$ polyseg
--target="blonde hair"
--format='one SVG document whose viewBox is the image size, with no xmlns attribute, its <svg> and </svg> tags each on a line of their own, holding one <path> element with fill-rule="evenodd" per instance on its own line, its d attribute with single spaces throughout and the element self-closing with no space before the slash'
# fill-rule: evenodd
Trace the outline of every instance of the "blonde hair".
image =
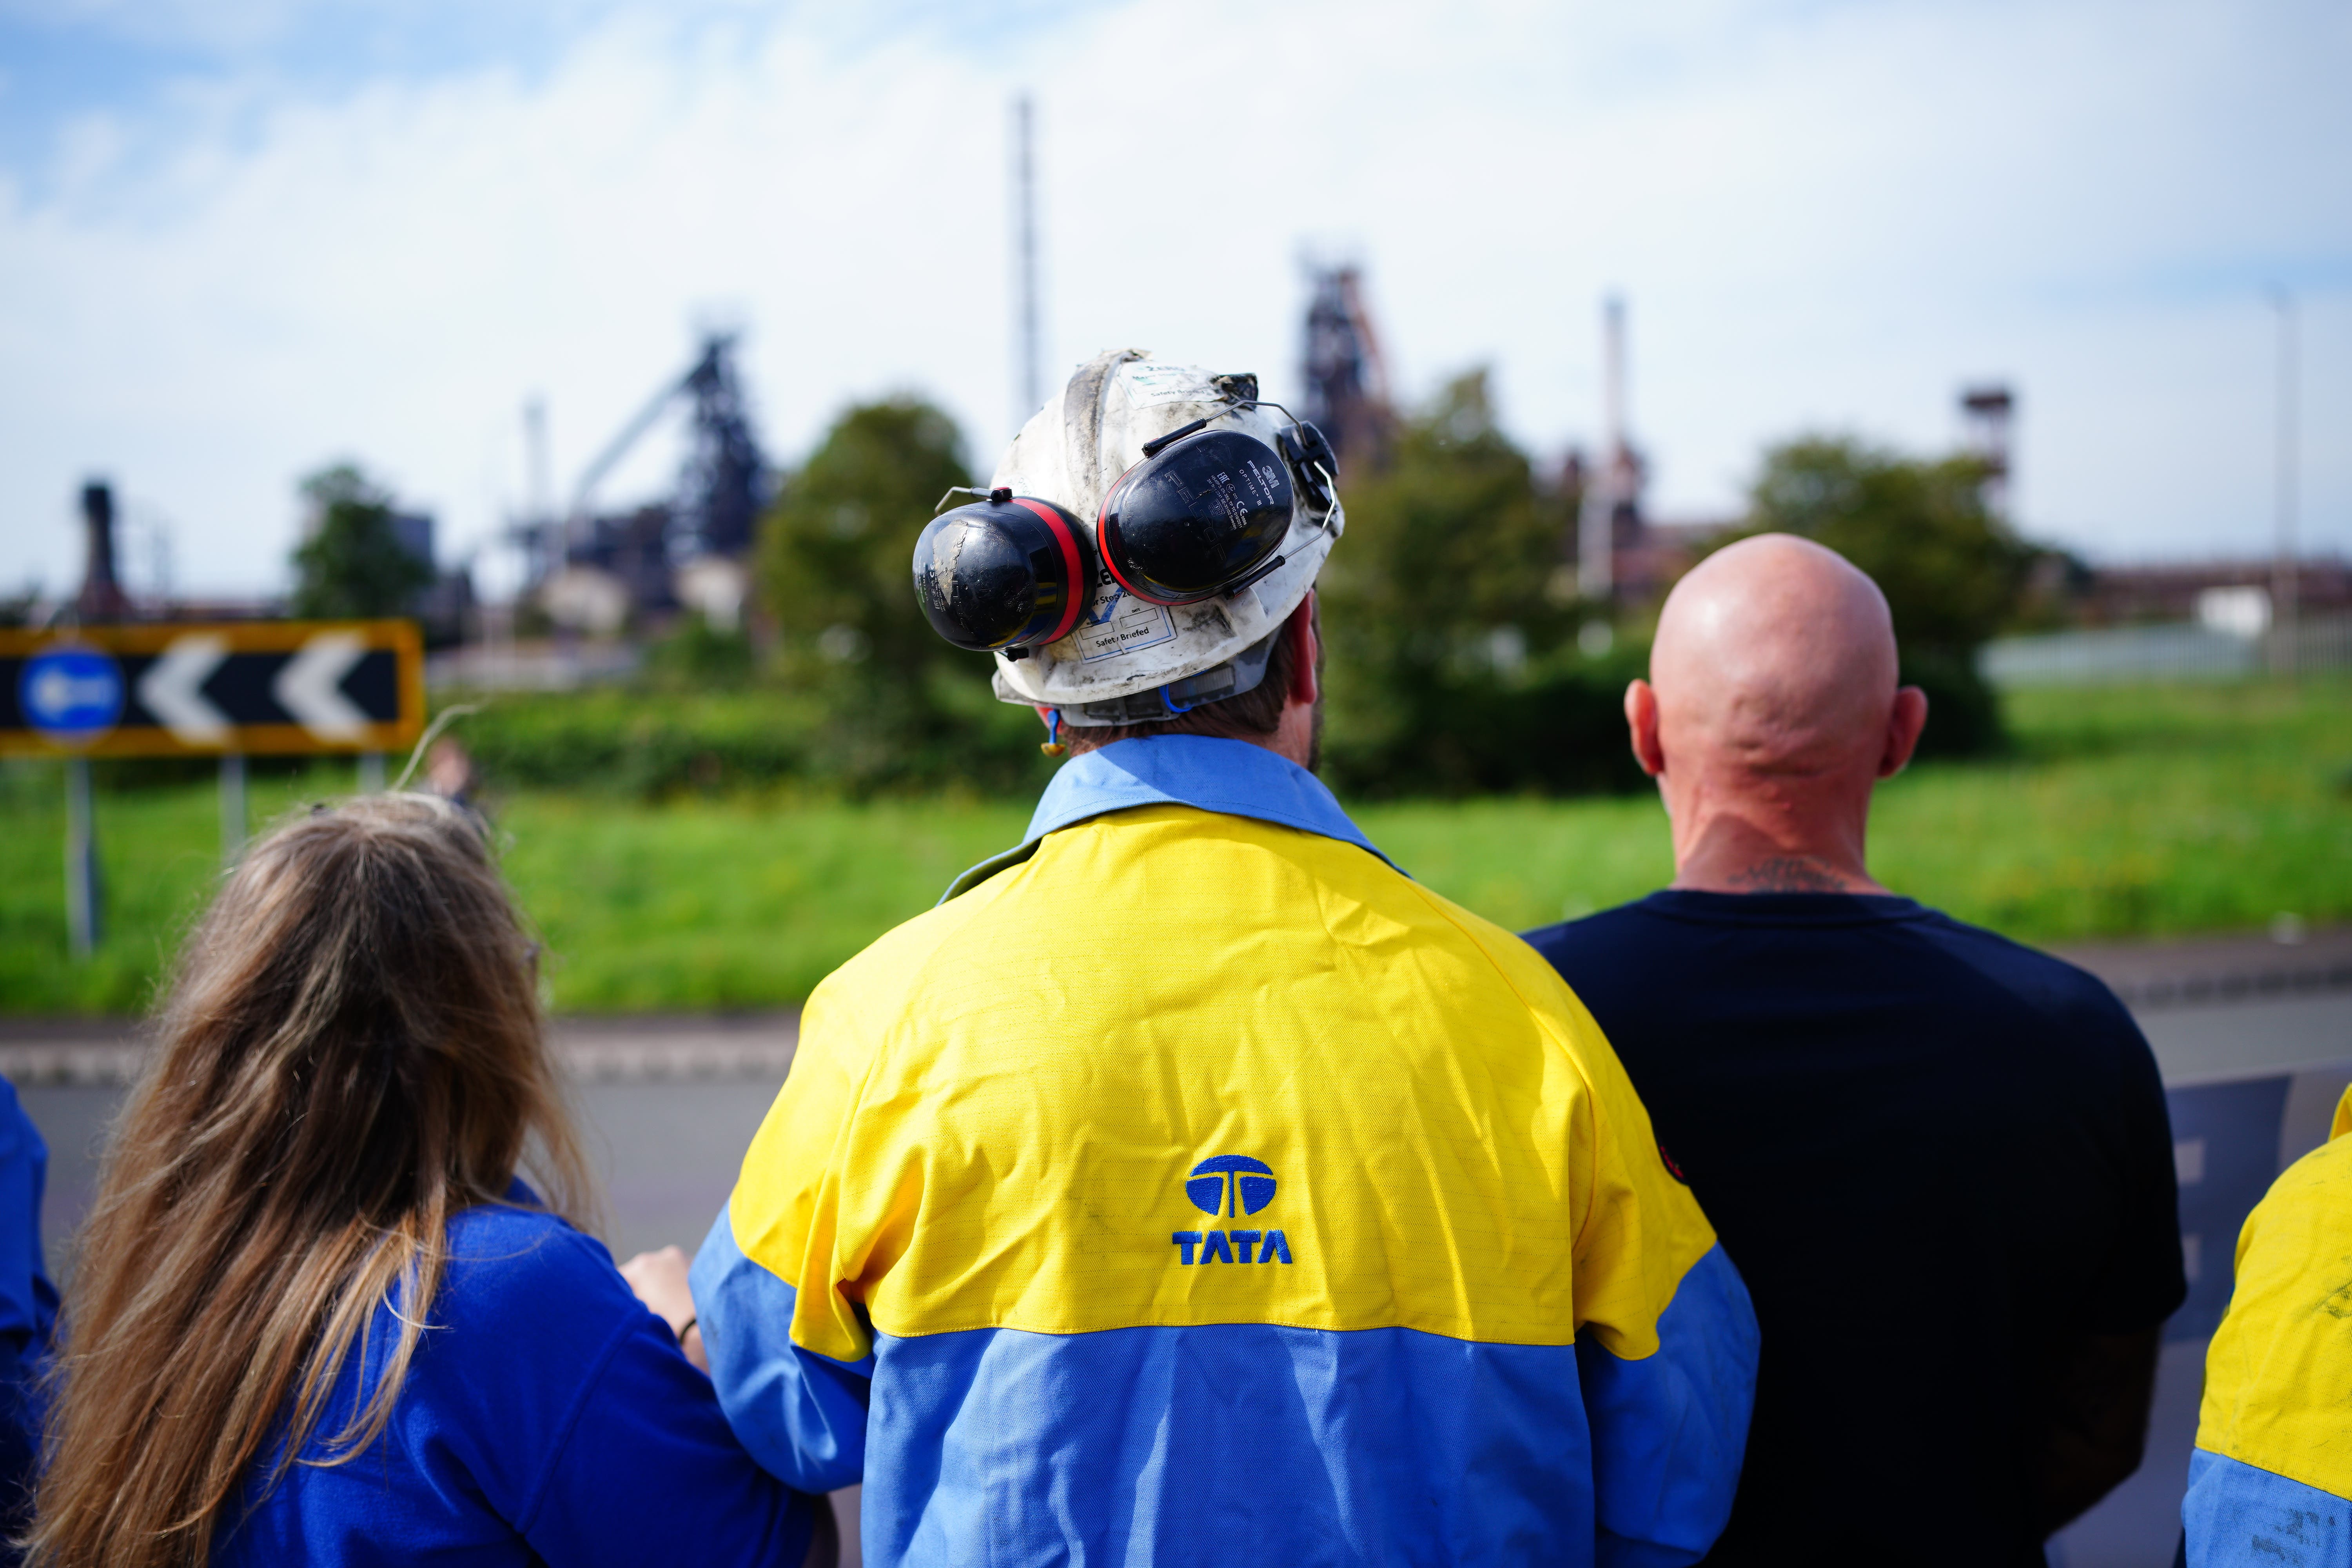
<svg viewBox="0 0 2352 1568">
<path fill-rule="evenodd" d="M 369 1324 L 390 1303 L 400 1325 L 370 1398 L 329 1441 L 327 1465 L 350 1460 L 383 1432 L 446 1268 L 450 1215 L 504 1197 L 526 1154 L 548 1209 L 576 1216 L 592 1194 L 543 1028 L 531 943 L 473 817 L 436 796 L 375 795 L 291 818 L 250 851 L 185 945 L 163 1010 L 155 1052 L 113 1131 L 67 1305 L 48 1447 L 27 1544 L 33 1563 L 142 1568 L 203 1563 L 268 1439 L 284 1442 L 265 1485 L 276 1486 L 315 1432 L 353 1347 L 367 1364 Z"/>
</svg>

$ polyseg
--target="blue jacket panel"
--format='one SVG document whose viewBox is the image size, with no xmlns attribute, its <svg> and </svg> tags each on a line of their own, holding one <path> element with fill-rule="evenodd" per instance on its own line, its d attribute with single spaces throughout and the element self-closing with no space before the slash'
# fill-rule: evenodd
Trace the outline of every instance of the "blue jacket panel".
<svg viewBox="0 0 2352 1568">
<path fill-rule="evenodd" d="M 874 1355 L 846 1363 L 794 1346 L 777 1328 L 793 1321 L 794 1288 L 742 1255 L 723 1213 L 694 1264 L 693 1290 L 730 1420 L 761 1462 L 803 1489 L 831 1489 L 864 1481 L 862 1545 L 874 1563 L 960 1563 L 983 1541 L 994 1563 L 1552 1563 L 1670 1568 L 1701 1558 L 1731 1505 L 1752 1398 L 1758 1335 L 1744 1288 L 1718 1246 L 1688 1271 L 1659 1323 L 1659 1352 L 1627 1362 L 1588 1342 L 1563 1347 L 1477 1343 L 1400 1328 L 1339 1332 L 1263 1324 L 1132 1329 L 1066 1336 L 987 1329 L 906 1339 L 876 1333 Z M 1416 1542 L 1417 1555 L 1391 1556 L 1397 1542 Z"/>
<path fill-rule="evenodd" d="M 38 1454 L 45 1407 L 40 1386 L 50 1352 L 58 1298 L 45 1271 L 40 1224 L 47 1154 L 45 1141 L 23 1109 L 13 1086 L 0 1079 L 0 1537 L 16 1532 L 27 1521 L 30 1488 Z M 0 1544 L 0 1563 L 14 1563 L 16 1553 Z"/>
<path fill-rule="evenodd" d="M 2192 1453 L 2189 1487 L 2182 1506 L 2189 1568 L 2352 1568 L 2352 1500 L 2200 1447 Z"/>
<path fill-rule="evenodd" d="M 226 1523 L 213 1553 L 216 1564 L 319 1563 L 359 1568 L 426 1562 L 456 1565 L 604 1564 L 628 1568 L 675 1562 L 800 1564 L 813 1533 L 814 1505 L 763 1472 L 731 1436 L 708 1379 L 685 1360 L 667 1327 L 635 1300 L 603 1247 L 551 1215 L 493 1205 L 468 1210 L 450 1221 L 451 1263 L 383 1436 L 356 1457 L 331 1465 L 332 1436 L 363 1402 L 397 1327 L 390 1306 L 380 1307 L 368 1334 L 368 1359 L 351 1358 L 317 1434 L 273 1488 L 257 1472 L 242 1518 Z"/>
</svg>

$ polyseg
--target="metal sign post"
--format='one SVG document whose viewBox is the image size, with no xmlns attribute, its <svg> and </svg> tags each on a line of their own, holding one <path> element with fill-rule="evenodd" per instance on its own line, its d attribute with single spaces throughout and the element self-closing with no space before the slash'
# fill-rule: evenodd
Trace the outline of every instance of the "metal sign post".
<svg viewBox="0 0 2352 1568">
<path fill-rule="evenodd" d="M 86 747 L 112 730 L 121 716 L 127 696 L 120 670 L 106 654 L 81 642 L 58 639 L 27 657 L 13 686 L 26 722 L 50 746 L 67 753 L 67 900 L 69 951 L 76 959 L 88 960 L 102 937 L 102 908 L 98 867 L 93 794 Z"/>
<path fill-rule="evenodd" d="M 89 959 L 102 936 L 102 910 L 98 868 L 90 767 L 87 757 L 75 756 L 67 760 L 67 889 L 69 950 L 77 960 Z"/>
<path fill-rule="evenodd" d="M 85 957 L 99 941 L 100 908 L 89 760 L 96 756 L 219 756 L 224 860 L 240 853 L 246 835 L 246 756 L 253 754 L 356 754 L 362 789 L 383 788 L 384 752 L 409 748 L 425 726 L 422 645 L 414 623 L 388 620 L 342 623 L 262 622 L 206 626 L 157 624 L 98 626 L 48 633 L 0 631 L 0 754 L 58 755 L 68 762 L 68 905 L 75 953 Z"/>
<path fill-rule="evenodd" d="M 223 866 L 234 867 L 241 858 L 248 829 L 249 817 L 247 801 L 246 759 L 241 752 L 225 752 L 220 759 L 219 785 L 220 826 Z"/>
</svg>

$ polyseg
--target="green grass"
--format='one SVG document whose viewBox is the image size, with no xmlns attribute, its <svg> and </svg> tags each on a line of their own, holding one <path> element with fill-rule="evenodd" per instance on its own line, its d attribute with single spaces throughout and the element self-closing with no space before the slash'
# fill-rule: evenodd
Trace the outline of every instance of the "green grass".
<svg viewBox="0 0 2352 1568">
<path fill-rule="evenodd" d="M 1923 765 L 1883 789 L 1873 821 L 1873 869 L 1890 886 L 2032 942 L 2243 930 L 2289 911 L 2315 925 L 2352 920 L 2352 684 L 2339 679 L 2290 688 L 2268 684 L 2018 693 L 2010 704 L 2015 752 L 1999 762 Z M 646 805 L 600 795 L 536 792 L 511 796 L 499 810 L 508 872 L 547 941 L 556 1005 L 577 1012 L 785 1005 L 881 931 L 930 905 L 957 870 L 1018 839 L 1028 802 L 935 801 L 851 805 L 743 796 Z M 135 1010 L 218 876 L 217 815 L 209 784 L 103 793 L 99 808 L 110 929 L 97 958 L 77 966 L 65 954 L 62 906 L 62 785 L 52 765 L 0 769 L 0 1012 L 30 1015 Z M 1488 917 L 1517 929 L 1607 906 L 1658 887 L 1671 873 L 1665 821 L 1654 797 L 1567 800 L 1507 799 L 1374 805 L 1358 814 L 1368 834 L 1416 877 Z M 255 781 L 255 818 L 349 787 L 349 770 L 320 768 L 305 776 Z"/>
<path fill-rule="evenodd" d="M 793 1003 L 880 932 L 932 905 L 957 873 L 1019 840 L 1030 813 L 1026 804 L 943 803 L 804 805 L 784 809 L 742 802 L 682 803 L 660 808 L 540 795 L 516 801 L 499 818 L 512 842 L 505 864 L 525 906 L 542 929 L 554 961 L 550 973 L 559 1005 L 594 1010 L 698 1010 Z"/>
</svg>

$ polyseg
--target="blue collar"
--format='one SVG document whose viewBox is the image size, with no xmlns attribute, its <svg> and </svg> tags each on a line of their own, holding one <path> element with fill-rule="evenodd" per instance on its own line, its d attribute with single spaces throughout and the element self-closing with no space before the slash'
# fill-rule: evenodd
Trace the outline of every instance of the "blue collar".
<svg viewBox="0 0 2352 1568">
<path fill-rule="evenodd" d="M 1036 807 L 1023 844 L 974 866 L 955 879 L 940 901 L 945 902 L 1033 855 L 1039 841 L 1048 834 L 1106 813 L 1154 805 L 1181 805 L 1210 812 L 1246 816 L 1348 842 L 1387 860 L 1346 815 L 1326 786 L 1310 773 L 1265 747 L 1245 742 L 1180 733 L 1122 740 L 1072 759 L 1057 772 Z"/>
</svg>

